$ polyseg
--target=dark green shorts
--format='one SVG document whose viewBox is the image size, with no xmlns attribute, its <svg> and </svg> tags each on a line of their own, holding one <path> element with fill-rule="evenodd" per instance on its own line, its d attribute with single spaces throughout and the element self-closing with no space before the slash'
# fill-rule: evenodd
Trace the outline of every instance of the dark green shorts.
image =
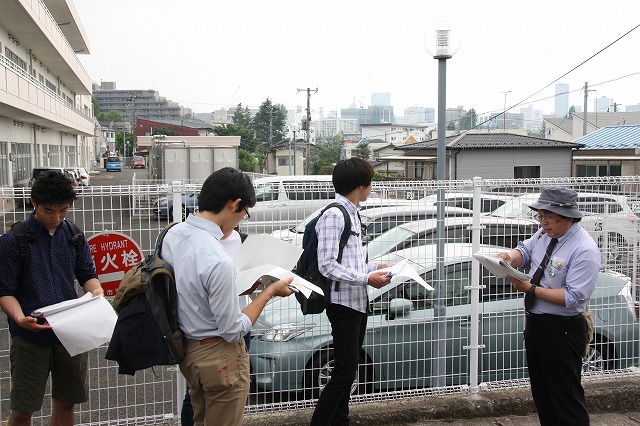
<svg viewBox="0 0 640 426">
<path fill-rule="evenodd" d="M 22 337 L 14 336 L 11 340 L 10 356 L 11 368 L 11 380 L 10 407 L 12 411 L 31 412 L 40 410 L 44 396 L 47 382 L 50 372 L 52 380 L 52 398 L 58 401 L 71 404 L 81 403 L 88 400 L 88 390 L 86 382 L 87 374 L 87 362 L 88 354 L 84 353 L 71 357 L 63 346 L 45 347 L 30 343 Z"/>
</svg>

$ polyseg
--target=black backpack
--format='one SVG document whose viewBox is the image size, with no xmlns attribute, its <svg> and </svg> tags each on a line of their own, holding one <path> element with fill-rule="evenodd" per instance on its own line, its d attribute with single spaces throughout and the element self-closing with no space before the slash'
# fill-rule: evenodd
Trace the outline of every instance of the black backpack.
<svg viewBox="0 0 640 426">
<path fill-rule="evenodd" d="M 157 239 L 155 250 L 141 262 L 127 272 L 121 281 L 113 301 L 114 310 L 119 313 L 118 319 L 105 358 L 119 362 L 119 373 L 134 375 L 135 371 L 159 365 L 173 365 L 179 363 L 184 356 L 185 348 L 183 335 L 178 326 L 177 309 L 177 295 L 173 267 L 161 258 L 162 243 L 167 231 L 176 223 L 172 223 L 165 228 Z"/>
<path fill-rule="evenodd" d="M 343 251 L 350 237 L 360 235 L 351 231 L 351 220 L 348 213 L 342 204 L 335 202 L 325 207 L 320 214 L 306 224 L 302 242 L 303 252 L 296 266 L 296 274 L 321 288 L 324 292 L 324 296 L 313 291 L 308 299 L 301 293 L 296 293 L 295 296 L 299 303 L 303 314 L 315 314 L 323 312 L 326 307 L 330 304 L 330 293 L 333 281 L 330 281 L 319 272 L 318 267 L 317 251 L 318 241 L 315 228 L 318 220 L 328 209 L 335 207 L 339 208 L 343 214 L 345 226 L 340 238 L 337 262 L 341 262 Z M 338 291 L 339 284 L 337 281 L 334 291 Z"/>
</svg>

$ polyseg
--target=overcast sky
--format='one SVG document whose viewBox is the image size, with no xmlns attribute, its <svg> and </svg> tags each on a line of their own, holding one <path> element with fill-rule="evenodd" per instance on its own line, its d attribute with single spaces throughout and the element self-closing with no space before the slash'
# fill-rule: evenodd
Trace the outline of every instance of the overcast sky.
<svg viewBox="0 0 640 426">
<path fill-rule="evenodd" d="M 424 40 L 428 25 L 447 18 L 460 41 L 460 49 L 447 63 L 447 107 L 475 108 L 477 113 L 503 110 L 506 95 L 507 107 L 531 103 L 546 114 L 553 113 L 554 81 L 640 24 L 640 0 L 540 0 L 536 1 L 500 0 L 482 2 L 467 0 L 240 0 L 222 1 L 200 0 L 73 0 L 90 41 L 92 55 L 78 55 L 94 82 L 115 81 L 118 89 L 154 89 L 168 99 L 202 113 L 241 103 L 254 107 L 268 98 L 291 109 L 298 105 L 306 106 L 306 94 L 297 89 L 319 89 L 311 98 L 312 110 L 328 112 L 355 104 L 369 107 L 372 92 L 389 92 L 397 116 L 408 106 L 437 107 L 437 62 L 425 51 Z M 589 110 L 593 109 L 595 97 L 607 96 L 623 106 L 640 104 L 640 28 L 636 29 L 557 82 L 570 84 L 569 105 L 582 105 L 584 81 L 596 91 L 589 93 Z"/>
</svg>

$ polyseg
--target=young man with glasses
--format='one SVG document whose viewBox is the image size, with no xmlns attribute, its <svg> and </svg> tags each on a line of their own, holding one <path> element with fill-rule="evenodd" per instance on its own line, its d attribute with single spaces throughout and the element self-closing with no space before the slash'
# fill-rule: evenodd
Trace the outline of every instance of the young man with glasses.
<svg viewBox="0 0 640 426">
<path fill-rule="evenodd" d="M 198 197 L 199 210 L 196 214 L 188 216 L 185 222 L 176 225 L 169 230 L 163 242 L 162 253 L 165 260 L 173 266 L 178 296 L 178 317 L 180 327 L 188 341 L 185 357 L 180 364 L 180 369 L 189 383 L 194 415 L 194 425 L 241 425 L 243 411 L 249 389 L 249 359 L 243 336 L 248 333 L 269 300 L 274 296 L 289 296 L 293 292 L 287 287 L 293 278 L 282 279 L 267 286 L 241 311 L 235 280 L 235 270 L 231 259 L 220 241 L 224 235 L 229 235 L 244 217 L 249 217 L 248 208 L 256 204 L 255 192 L 249 176 L 238 170 L 227 167 L 215 172 L 207 178 Z"/>
<path fill-rule="evenodd" d="M 577 208 L 577 192 L 560 187 L 549 187 L 542 190 L 536 203 L 528 207 L 537 212 L 534 218 L 540 222 L 541 228 L 529 239 L 522 242 L 509 253 L 502 253 L 497 256 L 506 260 L 515 268 L 530 264 L 531 280 L 526 282 L 509 278 L 515 289 L 525 294 L 525 309 L 526 321 L 524 336 L 531 390 L 541 425 L 589 425 L 589 418 L 581 383 L 582 355 L 588 342 L 586 322 L 583 313 L 595 288 L 601 257 L 596 243 L 579 223 L 583 214 Z"/>
</svg>

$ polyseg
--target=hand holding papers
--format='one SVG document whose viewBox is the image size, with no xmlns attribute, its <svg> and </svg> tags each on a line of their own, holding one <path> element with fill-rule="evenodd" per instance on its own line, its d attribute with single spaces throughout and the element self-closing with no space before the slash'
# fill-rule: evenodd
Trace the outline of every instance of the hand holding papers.
<svg viewBox="0 0 640 426">
<path fill-rule="evenodd" d="M 44 317 L 51 326 L 54 332 L 65 348 L 73 356 L 94 349 L 110 340 L 116 323 L 117 317 L 110 303 L 102 296 L 92 297 L 91 293 L 86 293 L 83 297 L 63 302 L 38 309 L 32 312 L 30 316 Z"/>
<path fill-rule="evenodd" d="M 407 259 L 404 259 L 392 267 L 388 268 L 379 269 L 378 272 L 383 271 L 388 271 L 387 277 L 388 276 L 392 277 L 392 283 L 398 277 L 410 278 L 414 280 L 420 284 L 428 290 L 432 291 L 435 289 L 425 281 L 420 276 L 414 268 L 409 264 Z"/>
<path fill-rule="evenodd" d="M 477 251 L 473 256 L 494 275 L 499 278 L 508 277 L 512 277 L 521 281 L 531 281 L 531 276 L 517 270 L 510 266 L 506 260 L 495 257 L 487 256 Z"/>
<path fill-rule="evenodd" d="M 302 253 L 303 249 L 269 235 L 249 235 L 233 257 L 234 265 L 236 269 L 236 284 L 239 294 L 245 294 L 256 287 L 255 283 L 262 277 L 267 277 L 262 281 L 267 283 L 275 281 L 269 278 L 281 279 L 288 277 L 294 278 L 290 285 L 298 290 L 308 298 L 312 291 L 324 294 L 320 288 L 291 272 Z"/>
</svg>

